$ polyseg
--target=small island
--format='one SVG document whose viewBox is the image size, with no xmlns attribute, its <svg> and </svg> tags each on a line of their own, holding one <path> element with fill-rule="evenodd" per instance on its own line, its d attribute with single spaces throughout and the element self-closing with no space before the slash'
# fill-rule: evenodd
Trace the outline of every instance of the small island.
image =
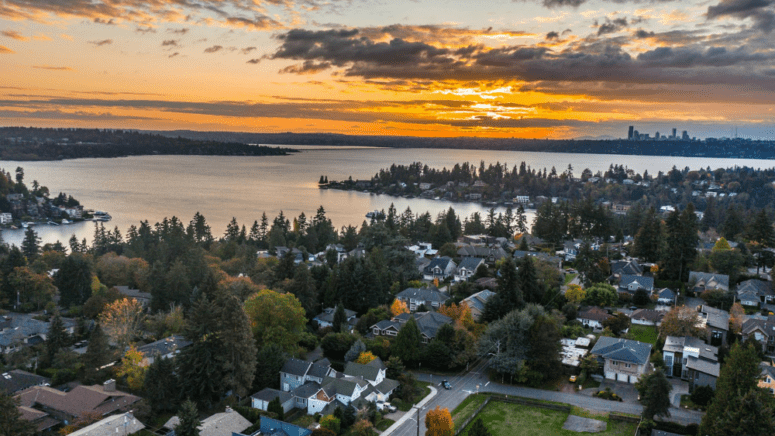
<svg viewBox="0 0 775 436">
<path fill-rule="evenodd" d="M 210 140 L 197 140 L 178 137 L 171 137 L 129 130 L 93 129 L 66 129 L 7 127 L 0 129 L 0 160 L 25 161 L 41 161 L 86 158 L 108 158 L 150 155 L 193 155 L 216 156 L 282 156 L 298 151 L 289 148 L 271 147 L 241 143 Z"/>
</svg>

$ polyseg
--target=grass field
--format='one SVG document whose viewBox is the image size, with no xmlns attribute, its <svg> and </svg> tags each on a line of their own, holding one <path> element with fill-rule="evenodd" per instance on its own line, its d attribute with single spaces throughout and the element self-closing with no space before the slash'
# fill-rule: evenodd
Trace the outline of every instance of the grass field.
<svg viewBox="0 0 775 436">
<path fill-rule="evenodd" d="M 578 274 L 574 274 L 568 273 L 565 275 L 564 284 L 567 285 L 574 279 L 578 276 Z"/>
<path fill-rule="evenodd" d="M 487 396 L 479 394 L 473 394 L 466 397 L 464 401 L 453 410 L 452 414 L 453 422 L 457 425 L 462 424 L 469 416 L 473 414 L 478 407 L 486 400 Z"/>
<path fill-rule="evenodd" d="M 657 342 L 658 334 L 657 328 L 654 326 L 649 326 L 633 324 L 630 328 L 628 337 L 630 337 L 634 340 L 654 345 Z"/>
<path fill-rule="evenodd" d="M 579 433 L 561 429 L 569 414 L 563 412 L 515 404 L 492 401 L 482 410 L 478 416 L 489 430 L 493 436 L 522 436 L 543 435 L 578 436 Z M 591 417 L 608 423 L 606 431 L 596 435 L 604 436 L 632 436 L 635 432 L 637 424 L 633 423 L 612 422 L 604 415 L 592 415 L 587 410 L 582 413 L 573 413 L 585 417 Z M 461 434 L 467 435 L 467 430 Z"/>
</svg>

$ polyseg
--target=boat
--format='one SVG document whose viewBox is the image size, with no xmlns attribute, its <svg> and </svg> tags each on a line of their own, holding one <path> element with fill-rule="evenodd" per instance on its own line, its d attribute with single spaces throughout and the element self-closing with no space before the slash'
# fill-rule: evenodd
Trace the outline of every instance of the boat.
<svg viewBox="0 0 775 436">
<path fill-rule="evenodd" d="M 61 222 L 61 224 L 65 225 L 67 224 L 71 224 L 72 222 L 66 219 L 62 219 Z"/>
<path fill-rule="evenodd" d="M 23 222 L 22 225 L 23 228 L 27 228 L 31 226 L 33 226 L 36 224 L 33 222 Z"/>
<path fill-rule="evenodd" d="M 59 226 L 60 224 L 57 223 L 53 221 L 47 221 L 47 225 Z"/>
</svg>

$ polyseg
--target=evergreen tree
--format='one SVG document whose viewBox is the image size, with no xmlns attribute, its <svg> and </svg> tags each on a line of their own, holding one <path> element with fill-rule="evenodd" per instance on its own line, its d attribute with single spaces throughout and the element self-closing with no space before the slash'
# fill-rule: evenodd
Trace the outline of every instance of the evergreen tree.
<svg viewBox="0 0 775 436">
<path fill-rule="evenodd" d="M 222 399 L 227 390 L 224 384 L 225 374 L 221 360 L 224 350 L 218 339 L 212 333 L 199 338 L 191 345 L 183 349 L 178 358 L 179 365 L 178 370 L 182 398 L 194 398 L 199 405 L 204 408 L 209 408 Z"/>
<path fill-rule="evenodd" d="M 293 279 L 286 290 L 294 295 L 300 302 L 306 313 L 308 318 L 313 318 L 318 312 L 318 298 L 316 284 L 308 268 L 304 263 L 295 268 Z"/>
<path fill-rule="evenodd" d="M 662 417 L 670 417 L 670 393 L 672 386 L 661 368 L 657 368 L 654 372 L 642 377 L 638 382 L 636 386 L 639 390 L 641 395 L 641 401 L 644 407 L 642 413 L 643 418 L 649 420 L 653 420 L 655 416 Z"/>
<path fill-rule="evenodd" d="M 267 411 L 271 413 L 275 413 L 277 415 L 277 419 L 282 421 L 284 418 L 284 411 L 278 397 L 277 397 L 270 401 L 267 407 Z"/>
<path fill-rule="evenodd" d="M 522 291 L 526 303 L 539 303 L 543 300 L 544 288 L 539 284 L 535 264 L 530 256 L 525 256 L 519 263 L 519 268 L 517 272 L 518 286 Z"/>
<path fill-rule="evenodd" d="M 711 436 L 746 435 L 770 435 L 775 434 L 775 423 L 773 401 L 769 393 L 757 387 L 760 376 L 759 359 L 757 351 L 752 344 L 748 343 L 742 345 L 738 342 L 733 345 L 717 380 L 715 396 L 702 420 L 699 434 Z"/>
<path fill-rule="evenodd" d="M 40 239 L 35 231 L 32 227 L 28 227 L 25 233 L 24 239 L 21 244 L 22 251 L 30 263 L 35 260 L 38 256 L 40 251 Z"/>
<path fill-rule="evenodd" d="M 561 325 L 559 325 L 557 320 L 547 315 L 537 316 L 535 321 L 529 330 L 530 346 L 528 357 L 529 366 L 542 375 L 544 380 L 553 378 L 560 373 L 561 365 L 560 351 L 561 351 L 560 339 L 562 339 Z"/>
<path fill-rule="evenodd" d="M 344 357 L 346 362 L 351 362 L 356 360 L 360 355 L 362 353 L 366 351 L 366 346 L 361 340 L 357 340 L 351 347 L 347 352 Z"/>
<path fill-rule="evenodd" d="M 199 436 L 199 427 L 202 423 L 199 419 L 199 413 L 196 404 L 190 400 L 186 400 L 182 405 L 178 414 L 179 422 L 174 429 L 176 436 Z"/>
<path fill-rule="evenodd" d="M 398 356 L 405 364 L 412 364 L 418 361 L 420 357 L 421 334 L 414 317 L 409 317 L 409 319 L 399 332 L 392 346 L 393 355 Z"/>
<path fill-rule="evenodd" d="M 178 383 L 175 373 L 175 365 L 173 360 L 164 358 L 157 356 L 153 363 L 149 366 L 145 376 L 143 387 L 144 393 L 143 398 L 148 401 L 153 411 L 157 413 L 162 412 L 174 411 L 177 406 L 179 398 Z"/>
<path fill-rule="evenodd" d="M 666 249 L 660 274 L 660 278 L 672 280 L 679 280 L 684 282 L 688 280 L 689 271 L 689 267 L 694 261 L 697 255 L 697 246 L 699 238 L 697 220 L 694 210 L 694 206 L 690 203 L 683 212 L 675 211 L 670 214 L 666 222 L 667 232 Z"/>
<path fill-rule="evenodd" d="M 223 371 L 225 375 L 224 383 L 226 388 L 241 397 L 246 396 L 251 388 L 255 374 L 257 349 L 255 341 L 253 337 L 250 322 L 239 299 L 232 295 L 221 295 L 217 300 L 215 305 L 220 312 L 219 321 L 218 338 L 224 351 L 220 358 L 223 362 Z"/>
<path fill-rule="evenodd" d="M 728 240 L 735 240 L 736 236 L 743 232 L 743 220 L 737 208 L 732 206 L 727 209 L 724 221 L 720 227 L 719 231 L 723 237 L 724 237 Z"/>
<path fill-rule="evenodd" d="M 649 262 L 658 262 L 662 244 L 662 227 L 661 220 L 653 207 L 648 211 L 638 232 L 635 237 L 633 248 L 636 255 Z"/>
<path fill-rule="evenodd" d="M 36 434 L 36 427 L 32 422 L 23 418 L 19 408 L 19 401 L 13 397 L 3 392 L 0 392 L 0 436 L 32 436 Z"/>
<path fill-rule="evenodd" d="M 88 384 L 99 383 L 100 368 L 108 363 L 112 360 L 109 347 L 108 338 L 103 332 L 99 324 L 96 324 L 95 328 L 90 335 L 87 349 L 82 359 L 83 365 L 84 377 L 83 381 Z"/>
<path fill-rule="evenodd" d="M 49 328 L 46 343 L 46 358 L 48 363 L 53 362 L 54 356 L 68 345 L 69 337 L 59 312 L 56 311 L 49 324 Z"/>
<path fill-rule="evenodd" d="M 333 319 L 333 330 L 336 334 L 342 332 L 343 325 L 346 328 L 347 319 L 345 311 L 343 306 L 344 305 L 340 304 L 336 307 Z"/>
<path fill-rule="evenodd" d="M 510 257 L 506 257 L 500 268 L 500 275 L 497 279 L 498 285 L 498 293 L 501 309 L 500 311 L 502 315 L 520 307 L 524 304 L 522 289 L 520 289 L 520 278 L 518 274 L 514 260 Z"/>
<path fill-rule="evenodd" d="M 490 432 L 486 427 L 483 422 L 481 418 L 477 418 L 472 424 L 467 434 L 469 436 L 493 436 Z"/>
<path fill-rule="evenodd" d="M 258 353 L 256 361 L 256 369 L 253 384 L 253 391 L 257 392 L 265 388 L 280 389 L 280 384 L 278 375 L 284 364 L 287 358 L 282 347 L 274 343 L 270 343 L 263 346 Z"/>
<path fill-rule="evenodd" d="M 25 257 L 19 248 L 14 245 L 11 248 L 7 256 L 3 257 L 0 261 L 0 271 L 2 281 L 0 285 L 0 304 L 7 305 L 11 305 L 15 304 L 17 297 L 15 287 L 11 284 L 14 268 L 27 266 Z"/>
<path fill-rule="evenodd" d="M 60 294 L 60 306 L 67 307 L 81 305 L 85 303 L 91 295 L 92 269 L 89 259 L 86 254 L 76 253 L 71 253 L 68 257 L 63 260 L 58 272 L 54 276 L 55 284 L 59 290 Z"/>
</svg>

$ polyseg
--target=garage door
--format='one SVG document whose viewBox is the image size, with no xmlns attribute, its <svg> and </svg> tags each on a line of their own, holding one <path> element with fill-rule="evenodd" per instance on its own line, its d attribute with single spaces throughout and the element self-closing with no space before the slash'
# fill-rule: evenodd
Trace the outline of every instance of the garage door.
<svg viewBox="0 0 775 436">
<path fill-rule="evenodd" d="M 614 372 L 605 372 L 605 378 L 608 379 L 615 380 L 616 376 Z"/>
<path fill-rule="evenodd" d="M 637 383 L 639 377 L 631 375 L 630 378 L 630 383 L 633 384 Z"/>
<path fill-rule="evenodd" d="M 626 382 L 628 381 L 628 375 L 624 374 L 617 374 L 617 381 Z"/>
</svg>

